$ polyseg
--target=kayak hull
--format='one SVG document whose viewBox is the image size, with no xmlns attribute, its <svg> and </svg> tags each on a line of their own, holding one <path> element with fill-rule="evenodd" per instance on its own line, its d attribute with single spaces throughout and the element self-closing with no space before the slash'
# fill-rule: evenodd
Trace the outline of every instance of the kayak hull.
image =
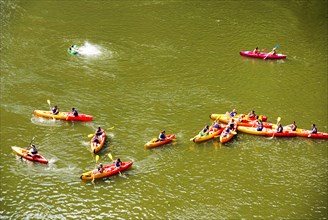
<svg viewBox="0 0 328 220">
<path fill-rule="evenodd" d="M 156 142 L 157 138 L 155 138 L 152 140 L 146 143 L 145 146 L 147 148 L 152 148 L 161 146 L 169 143 L 175 138 L 175 134 L 170 134 L 168 135 L 167 135 L 165 140 L 161 141 L 157 141 Z"/>
<path fill-rule="evenodd" d="M 239 131 L 250 134 L 263 136 L 272 137 L 272 136 L 279 137 L 295 137 L 297 132 L 291 131 L 286 130 L 281 133 L 277 133 L 276 130 L 268 128 L 264 128 L 260 131 L 257 131 L 257 128 L 253 127 L 238 126 L 238 131 Z"/>
<path fill-rule="evenodd" d="M 12 150 L 19 156 L 21 156 L 21 157 L 26 159 L 27 160 L 31 161 L 36 162 L 47 164 L 48 162 L 49 161 L 42 156 L 43 155 L 38 154 L 34 156 L 32 156 L 28 155 L 28 150 L 24 149 L 20 147 L 14 146 L 12 146 Z"/>
<path fill-rule="evenodd" d="M 99 136 L 98 137 L 98 138 L 100 142 L 99 144 L 98 142 L 98 144 L 93 141 L 95 136 L 93 136 L 93 137 L 90 142 L 91 142 L 91 151 L 94 153 L 96 153 L 100 151 L 103 147 L 105 143 L 106 137 L 106 135 L 104 131 L 103 131 L 101 135 Z"/>
<path fill-rule="evenodd" d="M 300 129 L 296 129 L 296 135 L 298 136 L 312 138 L 327 139 L 328 139 L 328 133 L 320 132 L 315 133 L 317 134 L 313 134 L 312 135 L 311 130 Z"/>
<path fill-rule="evenodd" d="M 222 132 L 225 129 L 226 125 L 220 124 L 220 127 L 222 127 L 216 130 L 212 130 L 212 132 L 210 127 L 210 131 L 208 135 L 204 136 L 198 135 L 200 134 L 196 135 L 193 139 L 193 142 L 198 143 L 199 143 L 215 138 L 219 137 L 219 136 Z"/>
<path fill-rule="evenodd" d="M 56 115 L 52 114 L 52 112 L 50 111 L 38 110 L 34 110 L 33 114 L 36 116 L 48 118 L 55 119 L 73 121 L 89 121 L 93 120 L 93 116 L 85 114 L 79 114 L 78 116 L 74 116 L 71 112 L 60 112 Z"/>
<path fill-rule="evenodd" d="M 268 55 L 268 53 L 264 53 L 262 52 L 258 54 L 253 53 L 253 51 L 240 51 L 240 55 L 248 57 L 263 59 L 265 58 L 266 59 L 285 59 L 287 56 L 283 54 Z"/>
<path fill-rule="evenodd" d="M 115 163 L 105 166 L 104 167 L 104 171 L 101 173 L 96 169 L 84 173 L 79 177 L 83 180 L 90 180 L 99 179 L 115 175 L 126 170 L 127 169 L 132 166 L 133 162 L 129 162 L 131 161 L 127 162 L 122 162 L 122 164 L 121 166 L 117 168 L 115 165 Z"/>
<path fill-rule="evenodd" d="M 255 125 L 256 120 L 252 118 L 251 119 L 245 118 L 241 121 L 239 123 L 238 119 L 240 115 L 238 113 L 237 117 L 233 117 L 234 120 L 236 121 L 238 126 L 255 127 L 256 127 L 256 123 Z M 210 118 L 214 120 L 219 120 L 219 121 L 227 124 L 233 118 L 231 117 L 226 115 L 228 114 L 212 114 L 211 113 Z M 272 128 L 273 123 L 269 123 L 264 121 L 265 122 L 262 122 L 263 126 L 264 127 L 268 128 Z M 262 121 L 264 120 L 267 120 L 267 117 L 265 116 L 260 116 L 262 117 Z"/>
</svg>

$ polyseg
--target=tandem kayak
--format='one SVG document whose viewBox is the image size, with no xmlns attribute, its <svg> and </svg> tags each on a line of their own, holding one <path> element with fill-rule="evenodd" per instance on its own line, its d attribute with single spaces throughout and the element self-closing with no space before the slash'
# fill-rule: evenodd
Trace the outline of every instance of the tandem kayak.
<svg viewBox="0 0 328 220">
<path fill-rule="evenodd" d="M 22 157 L 28 160 L 42 163 L 47 164 L 48 162 L 49 161 L 42 156 L 43 155 L 37 154 L 33 156 L 29 155 L 28 153 L 29 151 L 20 147 L 14 146 L 12 146 L 12 149 L 17 155 Z"/>
<path fill-rule="evenodd" d="M 227 126 L 223 124 L 220 124 L 220 128 L 216 130 L 213 130 L 213 128 L 210 128 L 209 134 L 203 136 L 199 134 L 195 136 L 192 140 L 193 142 L 198 143 L 202 142 L 215 138 L 219 137 L 219 136 L 225 128 Z"/>
<path fill-rule="evenodd" d="M 240 122 L 238 119 L 240 116 L 238 113 L 237 117 L 233 117 L 234 120 L 236 121 L 238 126 L 256 127 L 256 120 L 252 118 L 244 117 Z M 209 117 L 214 120 L 219 120 L 220 122 L 227 123 L 232 119 L 233 118 L 231 117 L 225 114 L 211 114 Z M 263 125 L 263 127 L 270 128 L 272 128 L 273 123 L 263 122 L 262 123 Z M 267 121 L 267 117 L 265 116 L 259 116 L 259 118 L 262 118 L 262 121 Z"/>
<path fill-rule="evenodd" d="M 104 131 L 102 131 L 102 134 L 98 136 L 96 135 L 95 134 L 91 140 L 91 151 L 94 153 L 96 153 L 101 150 L 104 145 L 106 139 L 106 135 Z M 99 143 L 96 143 L 94 140 L 95 136 L 97 136 L 98 137 Z"/>
<path fill-rule="evenodd" d="M 73 45 L 73 48 L 75 49 L 71 49 L 71 47 L 67 49 L 67 51 L 69 54 L 76 55 L 78 54 L 78 45 Z"/>
<path fill-rule="evenodd" d="M 120 172 L 122 172 L 132 166 L 133 162 L 129 162 L 131 161 L 127 162 L 122 162 L 122 164 L 120 167 L 116 167 L 115 164 L 115 163 L 105 166 L 103 172 L 100 173 L 97 169 L 93 170 L 84 173 L 79 177 L 83 180 L 89 180 L 98 179 L 115 175 Z"/>
<path fill-rule="evenodd" d="M 258 54 L 254 53 L 252 52 L 254 51 L 240 51 L 240 55 L 248 57 L 263 59 L 265 58 L 266 59 L 285 59 L 287 56 L 283 54 L 268 55 L 268 53 L 264 53 L 262 52 Z"/>
<path fill-rule="evenodd" d="M 175 134 L 168 134 L 170 135 L 166 135 L 166 139 L 162 141 L 158 141 L 158 139 L 156 138 L 154 138 L 150 141 L 145 144 L 146 149 L 147 148 L 151 148 L 156 147 L 169 143 L 175 138 Z"/>
<path fill-rule="evenodd" d="M 256 120 L 255 116 L 254 118 L 249 118 L 247 114 L 237 114 L 233 117 L 230 116 L 229 113 L 224 113 L 226 114 L 210 114 L 210 116 L 209 117 L 214 120 L 216 120 L 220 118 L 224 119 L 225 117 L 226 121 L 230 121 L 231 117 L 232 118 L 236 120 L 242 116 L 242 115 L 246 116 L 242 118 L 243 123 L 244 122 L 254 121 Z M 268 117 L 263 115 L 259 115 L 259 120 L 260 118 L 263 122 L 267 121 Z"/>
<path fill-rule="evenodd" d="M 50 111 L 38 110 L 34 110 L 34 115 L 47 118 L 51 118 L 56 119 L 74 121 L 89 121 L 93 120 L 93 116 L 85 114 L 80 114 L 79 112 L 78 116 L 74 116 L 71 112 L 59 112 L 59 113 L 55 115 Z"/>
<path fill-rule="evenodd" d="M 263 136 L 272 137 L 272 136 L 279 137 L 294 137 L 296 136 L 296 132 L 295 131 L 291 131 L 285 130 L 283 132 L 279 133 L 274 129 L 267 128 L 263 128 L 261 131 L 257 131 L 257 128 L 254 127 L 238 126 L 237 129 L 239 131 L 250 134 Z"/>
</svg>

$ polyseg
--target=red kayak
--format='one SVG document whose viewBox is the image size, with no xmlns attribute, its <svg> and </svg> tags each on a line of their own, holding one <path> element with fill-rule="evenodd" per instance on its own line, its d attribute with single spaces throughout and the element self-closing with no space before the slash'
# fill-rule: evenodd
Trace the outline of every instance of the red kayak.
<svg viewBox="0 0 328 220">
<path fill-rule="evenodd" d="M 48 162 L 49 161 L 42 156 L 43 155 L 37 154 L 33 156 L 29 155 L 29 151 L 20 147 L 14 146 L 12 146 L 13 151 L 19 156 L 28 160 L 38 162 L 47 164 Z"/>
<path fill-rule="evenodd" d="M 315 133 L 317 134 L 313 134 L 312 135 L 311 130 L 300 129 L 296 129 L 296 135 L 299 136 L 311 138 L 317 138 L 324 139 L 328 139 L 328 133 L 320 132 Z"/>
<path fill-rule="evenodd" d="M 254 53 L 252 52 L 254 51 L 242 51 L 241 50 L 240 55 L 248 57 L 263 59 L 265 58 L 266 59 L 285 59 L 287 56 L 283 54 L 267 55 L 270 53 L 264 53 L 262 52 L 258 54 Z"/>
<path fill-rule="evenodd" d="M 127 169 L 132 166 L 133 162 L 129 161 L 127 162 L 122 162 L 122 164 L 120 167 L 116 167 L 115 164 L 115 163 L 105 166 L 104 167 L 104 171 L 100 173 L 97 169 L 83 173 L 80 177 L 83 180 L 91 180 L 98 179 L 115 175 L 126 170 Z"/>
<path fill-rule="evenodd" d="M 93 116 L 85 114 L 78 114 L 78 116 L 74 116 L 73 113 L 69 112 L 59 112 L 59 113 L 55 115 L 50 111 L 38 110 L 34 110 L 34 115 L 47 118 L 58 119 L 62 120 L 79 121 L 89 121 L 93 120 Z"/>
<path fill-rule="evenodd" d="M 175 134 L 168 134 L 170 135 L 166 135 L 166 139 L 162 141 L 158 141 L 158 139 L 156 138 L 154 138 L 150 141 L 145 144 L 146 149 L 147 148 L 151 148 L 160 146 L 166 144 L 170 142 L 175 138 Z"/>
</svg>

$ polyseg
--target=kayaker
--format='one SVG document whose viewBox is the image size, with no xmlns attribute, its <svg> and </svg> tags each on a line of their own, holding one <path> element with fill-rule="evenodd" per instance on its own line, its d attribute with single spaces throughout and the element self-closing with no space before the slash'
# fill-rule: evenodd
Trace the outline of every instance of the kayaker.
<svg viewBox="0 0 328 220">
<path fill-rule="evenodd" d="M 103 164 L 99 164 L 99 166 L 97 168 L 98 172 L 101 173 L 105 170 L 104 169 Z"/>
<path fill-rule="evenodd" d="M 296 123 L 295 122 L 295 121 L 289 126 L 292 131 L 296 131 L 297 127 Z"/>
<path fill-rule="evenodd" d="M 262 131 L 263 129 L 263 124 L 261 119 L 260 119 L 258 120 L 257 121 L 257 131 Z"/>
<path fill-rule="evenodd" d="M 55 105 L 52 110 L 52 114 L 55 115 L 57 115 L 59 112 L 59 107 L 58 109 L 57 105 Z"/>
<path fill-rule="evenodd" d="M 236 126 L 236 121 L 235 123 L 234 119 L 231 119 L 228 124 L 228 126 L 231 130 L 235 130 L 234 129 Z"/>
<path fill-rule="evenodd" d="M 227 126 L 222 133 L 222 134 L 224 137 L 228 135 L 230 132 L 230 128 L 231 127 Z"/>
<path fill-rule="evenodd" d="M 102 127 L 98 127 L 98 129 L 97 129 L 95 134 L 98 136 L 101 136 L 103 132 L 101 128 Z"/>
<path fill-rule="evenodd" d="M 312 134 L 317 134 L 317 129 L 315 124 L 312 124 L 311 133 Z"/>
<path fill-rule="evenodd" d="M 30 144 L 30 149 L 28 155 L 34 157 L 38 154 L 38 152 L 35 145 L 33 143 L 31 146 Z"/>
<path fill-rule="evenodd" d="M 245 114 L 241 114 L 239 118 L 238 117 L 237 122 L 243 122 L 243 121 L 248 119 L 245 118 Z"/>
<path fill-rule="evenodd" d="M 70 50 L 75 51 L 73 52 L 78 52 L 78 48 L 75 47 L 75 45 L 71 45 Z"/>
<path fill-rule="evenodd" d="M 259 54 L 260 52 L 260 51 L 257 46 L 253 51 L 254 54 Z"/>
<path fill-rule="evenodd" d="M 199 134 L 201 135 L 199 136 L 207 136 L 209 132 L 209 125 L 206 125 L 201 131 Z"/>
<path fill-rule="evenodd" d="M 248 118 L 252 119 L 256 117 L 255 111 L 253 109 L 252 111 L 248 113 Z"/>
<path fill-rule="evenodd" d="M 275 55 L 276 53 L 276 47 L 274 47 L 271 52 L 268 53 L 268 55 Z"/>
<path fill-rule="evenodd" d="M 282 133 L 283 132 L 283 128 L 281 124 L 279 124 L 279 126 L 277 128 L 276 132 L 278 133 Z"/>
<path fill-rule="evenodd" d="M 72 109 L 72 113 L 76 118 L 78 116 L 78 112 L 77 109 L 73 108 Z"/>
<path fill-rule="evenodd" d="M 120 158 L 117 158 L 116 162 L 115 160 L 115 165 L 116 167 L 120 167 L 122 164 L 122 160 L 121 162 Z"/>
<path fill-rule="evenodd" d="M 232 112 L 229 113 L 230 116 L 233 117 L 237 114 L 236 109 L 233 109 Z"/>
<path fill-rule="evenodd" d="M 159 134 L 159 136 L 158 140 L 160 141 L 164 141 L 166 139 L 165 130 L 163 131 Z"/>
<path fill-rule="evenodd" d="M 93 142 L 94 146 L 98 146 L 96 145 L 100 144 L 100 142 L 97 135 L 95 135 L 93 139 Z"/>
</svg>

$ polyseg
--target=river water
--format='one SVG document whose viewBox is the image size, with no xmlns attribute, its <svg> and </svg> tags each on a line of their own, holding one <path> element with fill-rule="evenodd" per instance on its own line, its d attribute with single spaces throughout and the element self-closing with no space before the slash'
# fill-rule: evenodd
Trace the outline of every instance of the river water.
<svg viewBox="0 0 328 220">
<path fill-rule="evenodd" d="M 328 132 L 327 25 L 327 1 L 181 1 L 177 0 L 111 1 L 29 1 L 1 0 L 1 180 L 1 194 L 0 199 L 1 219 L 328 219 L 328 213 L 328 149 L 326 140 L 302 138 L 266 138 L 240 133 L 224 146 L 215 140 L 197 144 L 190 141 L 210 120 L 210 113 L 224 113 L 235 108 L 242 114 L 253 110 L 268 117 L 273 123 L 281 116 L 281 124 L 289 124 L 295 120 L 299 127 L 309 129 L 314 122 L 320 131 Z M 102 164 L 111 163 L 108 153 L 125 161 L 133 161 L 133 167 L 119 175 L 93 182 L 82 182 L 79 177 L 82 173 L 95 168 L 95 157 L 89 150 L 89 135 L 99 126 L 105 129 L 110 139 L 99 154 Z M 87 123 L 56 121 L 33 117 L 34 109 L 49 110 L 48 100 L 65 112 L 75 107 L 82 113 L 93 115 L 95 120 Z M 11 146 L 27 147 L 33 136 L 39 150 L 50 162 L 47 166 L 22 160 L 12 152 Z M 253 50 L 256 46 L 269 52 L 277 43 L 279 52 L 288 55 L 286 60 L 260 60 L 240 57 L 239 50 Z M 176 134 L 176 139 L 172 144 L 151 150 L 143 148 L 146 142 L 163 131 Z M 74 56 L 67 53 L 67 47 L 75 43 L 83 48 L 83 56 Z"/>
</svg>

